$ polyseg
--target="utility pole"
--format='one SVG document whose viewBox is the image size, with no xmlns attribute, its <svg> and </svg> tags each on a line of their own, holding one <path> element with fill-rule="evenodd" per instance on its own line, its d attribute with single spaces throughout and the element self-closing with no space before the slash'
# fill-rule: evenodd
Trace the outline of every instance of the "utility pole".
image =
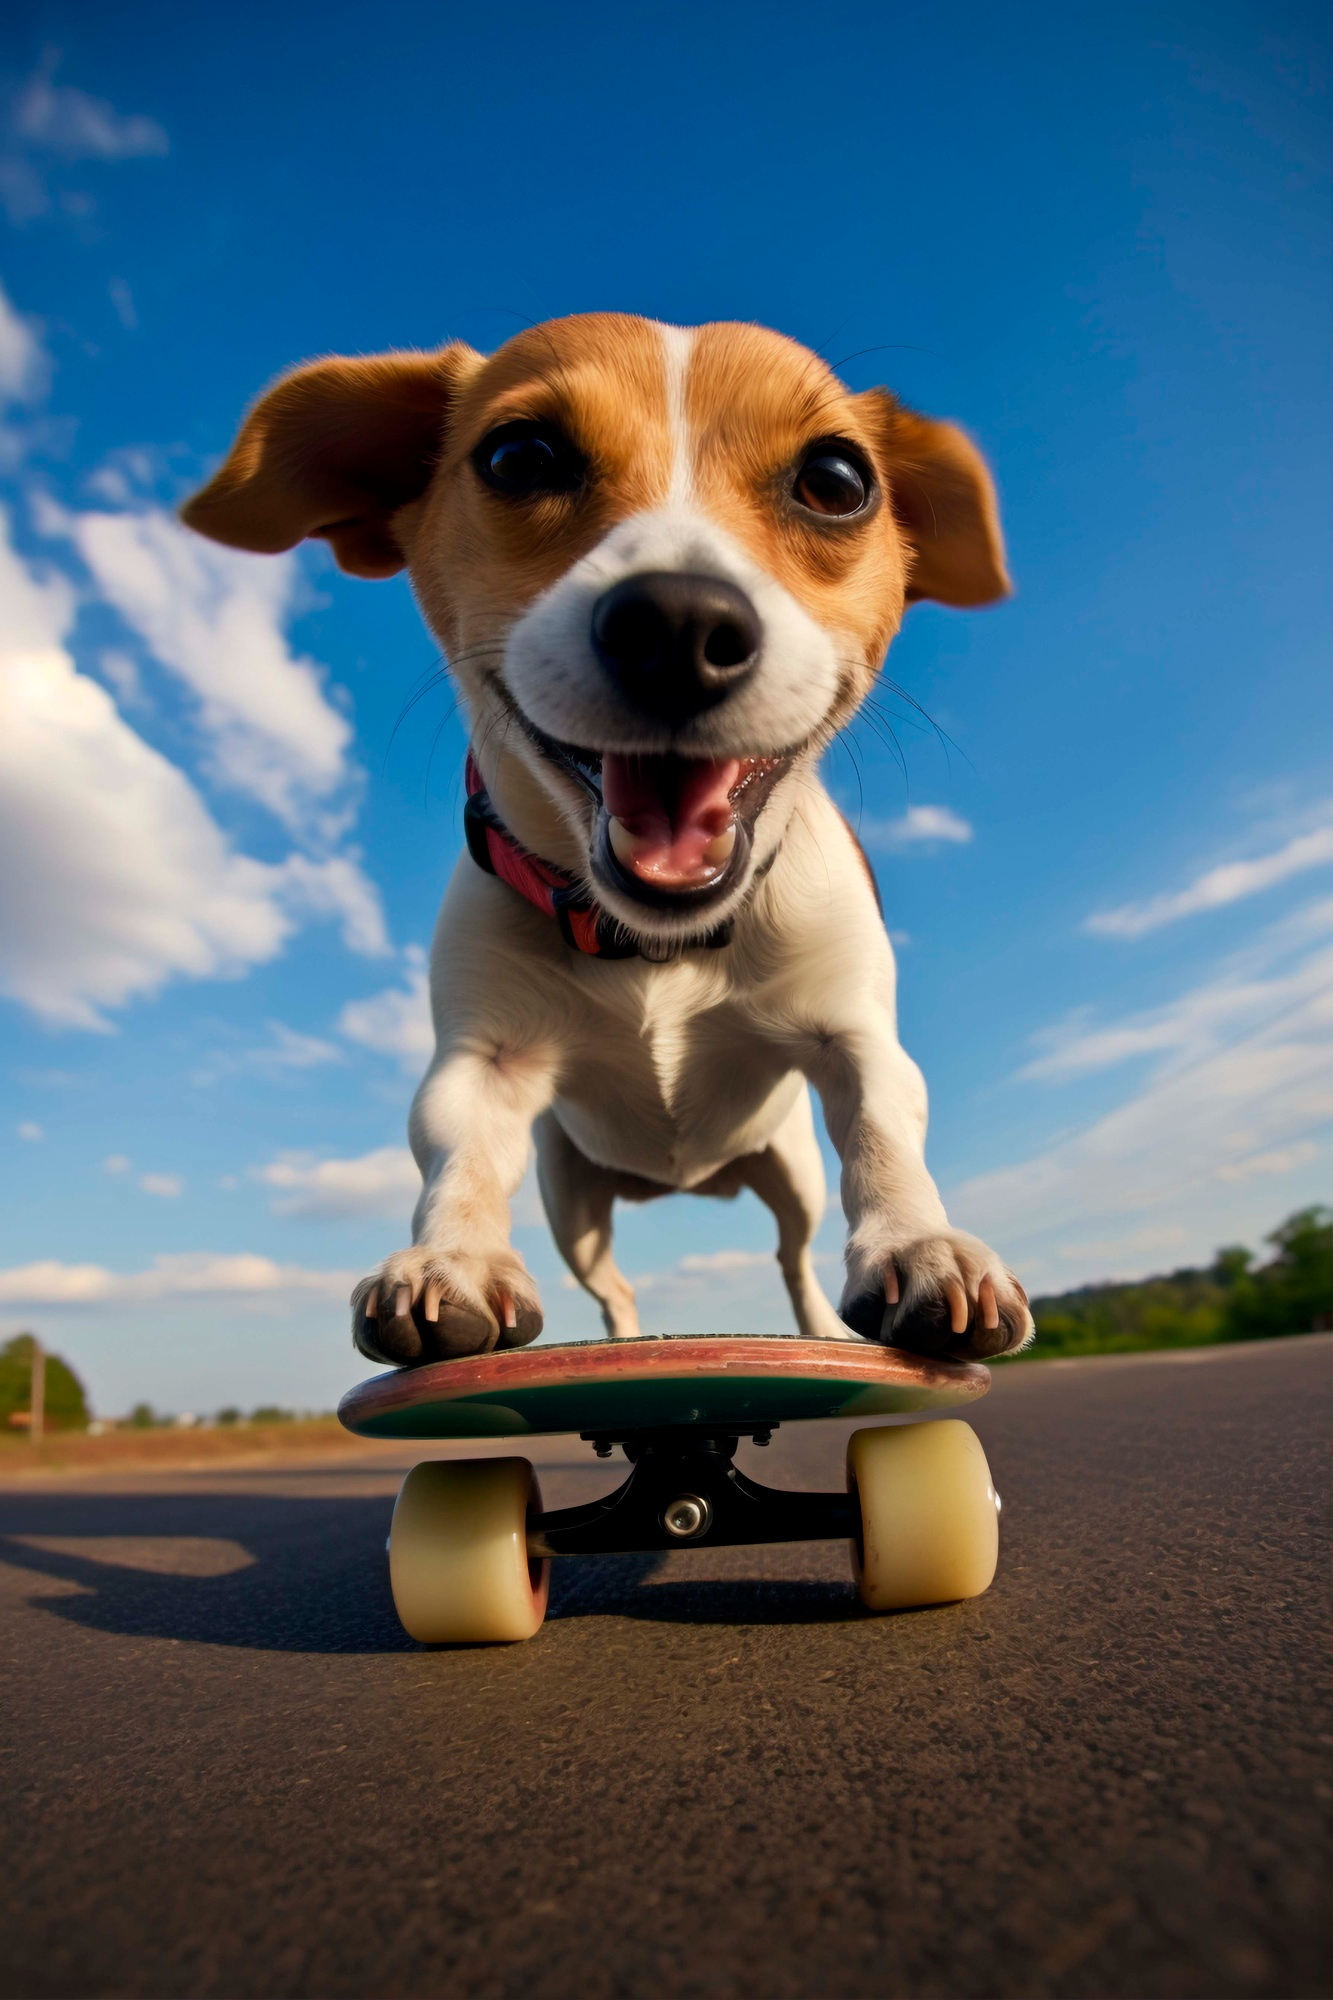
<svg viewBox="0 0 1333 2000">
<path fill-rule="evenodd" d="M 40 1341 L 34 1334 L 32 1351 L 30 1405 L 30 1436 L 33 1444 L 40 1444 L 43 1436 L 46 1358 Z"/>
</svg>

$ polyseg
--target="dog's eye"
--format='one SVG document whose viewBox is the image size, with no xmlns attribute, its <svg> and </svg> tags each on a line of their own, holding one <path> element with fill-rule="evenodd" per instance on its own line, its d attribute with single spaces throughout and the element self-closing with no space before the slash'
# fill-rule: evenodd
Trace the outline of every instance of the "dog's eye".
<svg viewBox="0 0 1333 2000">
<path fill-rule="evenodd" d="M 831 444 L 815 448 L 803 462 L 797 475 L 794 490 L 797 501 L 810 511 L 825 516 L 849 516 L 862 510 L 867 504 L 872 490 L 868 476 L 844 448 Z"/>
<path fill-rule="evenodd" d="M 481 479 L 496 492 L 508 498 L 523 498 L 543 492 L 568 492 L 578 485 L 583 473 L 583 462 L 565 435 L 554 425 L 520 421 L 498 427 L 483 438 L 473 453 L 473 463 Z"/>
</svg>

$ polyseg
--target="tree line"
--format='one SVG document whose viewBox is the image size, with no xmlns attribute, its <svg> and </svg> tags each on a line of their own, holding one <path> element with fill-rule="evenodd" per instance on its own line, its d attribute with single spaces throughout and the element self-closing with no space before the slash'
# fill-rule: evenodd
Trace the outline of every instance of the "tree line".
<svg viewBox="0 0 1333 2000">
<path fill-rule="evenodd" d="M 1262 1263 L 1241 1245 L 1220 1248 L 1211 1265 L 1129 1282 L 1092 1285 L 1031 1302 L 1038 1337 L 1029 1352 L 1032 1358 L 1190 1346 L 1333 1329 L 1333 1209 L 1317 1205 L 1293 1213 L 1265 1239 L 1275 1254 Z"/>
</svg>

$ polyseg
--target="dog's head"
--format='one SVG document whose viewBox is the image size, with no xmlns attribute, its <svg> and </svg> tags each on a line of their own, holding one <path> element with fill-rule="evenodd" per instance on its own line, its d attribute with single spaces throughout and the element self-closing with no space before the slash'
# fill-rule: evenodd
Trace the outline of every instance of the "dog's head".
<svg viewBox="0 0 1333 2000">
<path fill-rule="evenodd" d="M 910 413 L 882 390 L 853 395 L 808 349 L 760 327 L 721 323 L 687 331 L 628 316 L 595 314 L 551 322 L 520 334 L 488 359 L 459 343 L 435 352 L 318 361 L 283 378 L 252 409 L 222 470 L 183 510 L 188 525 L 231 546 L 276 553 L 311 535 L 327 538 L 344 570 L 378 578 L 408 567 L 421 605 L 467 698 L 484 764 L 497 745 L 523 761 L 563 820 L 566 842 L 601 904 L 640 938 L 668 943 L 716 928 L 733 912 L 782 837 L 799 768 L 816 758 L 868 692 L 908 602 L 927 597 L 961 607 L 993 602 L 1008 590 L 992 485 L 977 451 L 957 428 Z"/>
</svg>

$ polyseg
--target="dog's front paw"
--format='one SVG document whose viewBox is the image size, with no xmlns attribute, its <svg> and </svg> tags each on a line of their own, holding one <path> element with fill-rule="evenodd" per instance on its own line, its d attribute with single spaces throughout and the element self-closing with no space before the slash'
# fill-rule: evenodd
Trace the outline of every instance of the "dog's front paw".
<svg viewBox="0 0 1333 2000">
<path fill-rule="evenodd" d="M 524 1345 L 538 1338 L 544 1320 L 538 1292 L 520 1257 L 508 1248 L 489 1254 L 434 1251 L 421 1246 L 389 1256 L 377 1271 L 357 1285 L 352 1297 L 354 1345 L 372 1360 L 403 1366 Z"/>
<path fill-rule="evenodd" d="M 1016 1277 L 981 1240 L 960 1231 L 951 1231 L 897 1247 L 884 1262 L 880 1286 L 858 1289 L 841 1307 L 842 1318 L 862 1335 L 925 1355 L 982 1361 L 1026 1346 L 1034 1331 L 1026 1293 Z"/>
</svg>

